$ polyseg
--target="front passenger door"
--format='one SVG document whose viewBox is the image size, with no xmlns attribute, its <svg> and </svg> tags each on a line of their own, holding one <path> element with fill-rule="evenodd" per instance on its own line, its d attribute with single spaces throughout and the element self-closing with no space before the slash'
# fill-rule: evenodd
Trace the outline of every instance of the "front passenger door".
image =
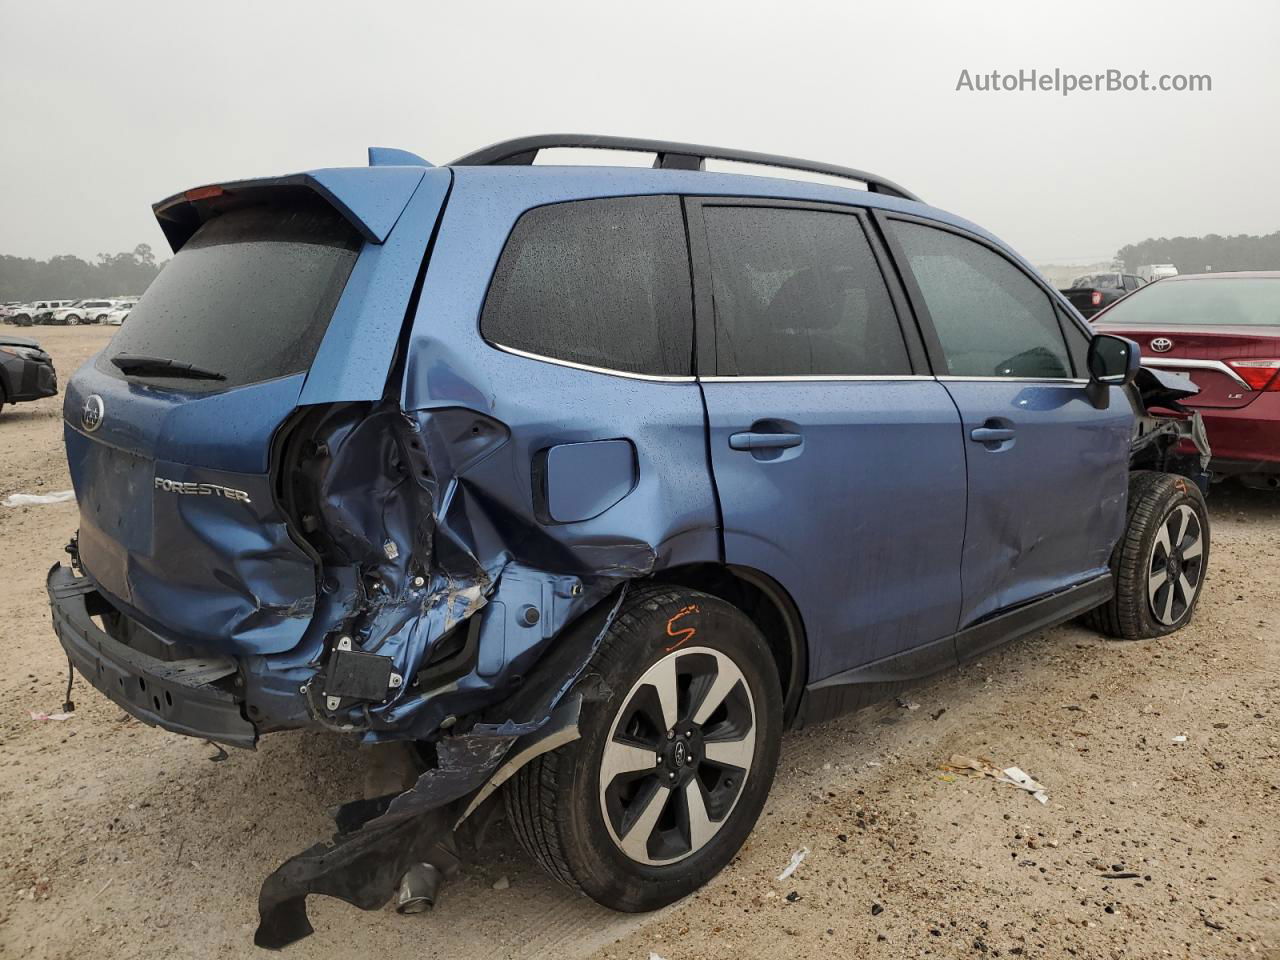
<svg viewBox="0 0 1280 960">
<path fill-rule="evenodd" d="M 1108 574 L 1109 556 L 1125 521 L 1132 409 L 1121 388 L 1112 388 L 1109 407 L 1101 410 L 1089 399 L 1085 371 L 1075 369 L 1081 349 L 1069 349 L 1066 337 L 1087 338 L 1087 334 L 1057 310 L 1047 291 L 994 245 L 951 228 L 894 215 L 883 220 L 926 336 L 934 368 L 959 409 L 967 458 L 968 507 L 962 571 L 963 591 L 961 629 L 1002 611 Z M 979 652 L 960 648 L 961 657 Z"/>
</svg>

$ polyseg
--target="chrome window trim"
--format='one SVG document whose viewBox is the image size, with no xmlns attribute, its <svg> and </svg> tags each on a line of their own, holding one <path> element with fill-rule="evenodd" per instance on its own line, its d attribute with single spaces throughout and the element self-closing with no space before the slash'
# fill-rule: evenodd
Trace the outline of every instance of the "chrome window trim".
<svg viewBox="0 0 1280 960">
<path fill-rule="evenodd" d="M 1174 369 L 1181 368 L 1214 370 L 1226 375 L 1251 392 L 1253 388 L 1237 373 L 1222 361 L 1203 359 L 1188 359 L 1161 357 L 1142 357 L 1141 361 L 1142 365 L 1152 367 L 1167 369 Z"/>
<path fill-rule="evenodd" d="M 628 379 L 653 382 L 672 383 L 691 383 L 696 382 L 695 376 L 670 376 L 643 374 L 598 367 L 546 356 L 506 346 L 486 340 L 486 344 L 499 351 L 523 358 L 587 372 Z"/>
<path fill-rule="evenodd" d="M 928 375 L 902 374 L 898 375 L 742 375 L 734 376 L 726 375 L 706 376 L 699 378 L 702 383 L 750 382 L 852 382 L 875 381 L 886 382 L 934 380 L 934 376 Z"/>
<path fill-rule="evenodd" d="M 944 375 L 937 377 L 938 381 L 948 382 L 981 382 L 1004 383 L 1033 383 L 1066 386 L 1081 386 L 1090 384 L 1090 380 L 1086 378 L 1047 378 L 1023 377 L 976 376 Z"/>
</svg>

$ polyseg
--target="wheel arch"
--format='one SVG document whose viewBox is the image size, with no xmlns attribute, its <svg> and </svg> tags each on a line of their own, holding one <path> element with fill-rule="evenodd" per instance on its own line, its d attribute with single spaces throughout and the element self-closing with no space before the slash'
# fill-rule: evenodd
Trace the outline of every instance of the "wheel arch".
<svg viewBox="0 0 1280 960">
<path fill-rule="evenodd" d="M 729 564 L 699 563 L 672 567 L 655 573 L 653 580 L 660 583 L 683 586 L 716 596 L 732 604 L 752 620 L 761 631 L 775 659 L 782 687 L 784 721 L 788 727 L 794 723 L 807 680 L 809 659 L 806 633 L 799 609 L 785 588 L 770 576 L 754 568 Z"/>
</svg>

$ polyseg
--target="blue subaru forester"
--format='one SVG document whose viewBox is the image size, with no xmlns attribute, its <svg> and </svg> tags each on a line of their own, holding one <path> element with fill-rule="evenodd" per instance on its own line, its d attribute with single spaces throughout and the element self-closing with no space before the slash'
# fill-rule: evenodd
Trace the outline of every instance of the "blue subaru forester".
<svg viewBox="0 0 1280 960">
<path fill-rule="evenodd" d="M 1178 405 L 1190 382 L 1142 368 L 1134 343 L 1098 334 L 1022 259 L 986 232 L 867 172 L 780 157 L 621 137 L 542 136 L 501 143 L 439 168 L 401 150 L 371 149 L 370 166 L 200 187 L 154 207 L 175 254 L 109 345 L 68 383 L 65 434 L 81 529 L 48 581 L 56 631 L 76 671 L 132 715 L 168 730 L 248 748 L 267 732 L 305 726 L 408 747 L 397 787 L 340 808 L 336 835 L 284 863 L 262 886 L 257 943 L 278 948 L 310 933 L 304 897 L 323 892 L 370 910 L 396 895 L 405 912 L 428 906 L 478 824 L 502 807 L 522 844 L 557 879 L 618 910 L 649 910 L 693 891 L 729 862 L 753 827 L 771 786 L 783 729 L 849 710 L 1003 642 L 1079 615 L 1116 638 L 1150 637 L 1177 629 L 1191 617 L 1208 564 L 1209 530 L 1201 489 L 1208 452 L 1195 416 Z M 652 152 L 654 168 L 534 166 L 539 151 L 556 146 Z M 704 170 L 708 158 L 811 171 L 859 182 L 849 188 Z"/>
</svg>

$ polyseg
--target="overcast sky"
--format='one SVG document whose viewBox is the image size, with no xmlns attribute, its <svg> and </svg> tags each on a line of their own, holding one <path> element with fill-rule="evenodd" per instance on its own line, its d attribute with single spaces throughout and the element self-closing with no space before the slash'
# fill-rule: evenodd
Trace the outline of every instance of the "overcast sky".
<svg viewBox="0 0 1280 960">
<path fill-rule="evenodd" d="M 67 251 L 87 258 L 144 243 L 168 253 L 148 204 L 197 184 L 326 166 L 363 164 L 368 144 L 403 147 L 440 163 L 492 141 L 535 132 L 597 132 L 686 140 L 815 158 L 873 170 L 908 187 L 931 203 L 981 223 L 1038 263 L 1107 258 L 1121 245 L 1153 236 L 1267 233 L 1280 229 L 1280 193 L 1273 187 L 1280 148 L 1280 6 L 1269 2 L 1031 3 L 1021 0 L 857 3 L 852 0 L 683 0 L 484 2 L 180 2 L 0 0 L 0 252 L 43 258 Z M 1210 93 L 968 93 L 955 91 L 960 72 L 1022 69 L 1210 74 Z"/>
</svg>

